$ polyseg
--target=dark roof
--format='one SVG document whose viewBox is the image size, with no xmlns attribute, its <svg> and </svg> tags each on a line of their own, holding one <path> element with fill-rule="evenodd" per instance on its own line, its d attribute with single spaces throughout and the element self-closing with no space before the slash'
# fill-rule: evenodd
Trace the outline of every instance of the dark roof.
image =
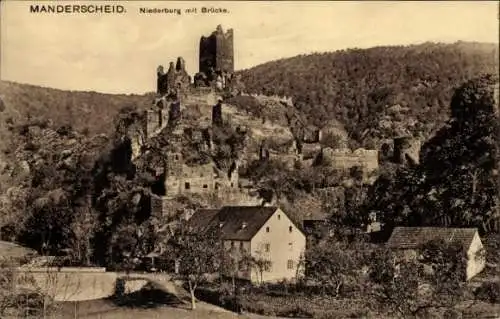
<svg viewBox="0 0 500 319">
<path fill-rule="evenodd" d="M 219 224 L 222 223 L 222 239 L 245 240 L 250 240 L 262 227 L 274 213 L 278 209 L 277 207 L 259 206 L 226 206 L 221 209 L 217 217 Z M 245 223 L 246 225 L 243 229 L 242 225 Z"/>
<path fill-rule="evenodd" d="M 406 249 L 415 249 L 432 240 L 443 240 L 450 243 L 458 241 L 467 249 L 470 245 L 474 236 L 477 232 L 477 228 L 453 228 L 431 227 L 396 227 L 393 231 L 389 239 L 386 244 L 389 248 Z"/>
<path fill-rule="evenodd" d="M 244 241 L 251 240 L 278 208 L 266 206 L 226 206 L 218 210 L 198 210 L 189 220 L 188 224 L 194 231 L 202 231 L 217 227 L 221 232 L 221 239 L 226 240 L 239 240 Z"/>
<path fill-rule="evenodd" d="M 187 225 L 194 231 L 199 232 L 203 232 L 208 229 L 212 225 L 212 221 L 219 211 L 218 209 L 199 209 L 194 213 L 188 221 Z"/>
</svg>

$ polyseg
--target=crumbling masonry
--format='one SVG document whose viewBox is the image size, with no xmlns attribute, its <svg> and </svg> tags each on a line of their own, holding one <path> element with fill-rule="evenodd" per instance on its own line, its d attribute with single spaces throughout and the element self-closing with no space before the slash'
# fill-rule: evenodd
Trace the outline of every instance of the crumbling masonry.
<svg viewBox="0 0 500 319">
<path fill-rule="evenodd" d="M 232 74 L 234 71 L 234 59 L 233 36 L 233 30 L 229 29 L 225 34 L 221 25 L 218 25 L 215 31 L 209 37 L 202 36 L 200 40 L 199 71 L 208 76 L 214 72 L 223 72 Z"/>
</svg>

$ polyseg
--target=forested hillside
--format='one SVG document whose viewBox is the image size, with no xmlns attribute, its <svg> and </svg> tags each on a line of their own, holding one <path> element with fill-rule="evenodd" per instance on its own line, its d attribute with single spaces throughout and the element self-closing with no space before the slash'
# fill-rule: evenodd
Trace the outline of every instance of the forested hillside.
<svg viewBox="0 0 500 319">
<path fill-rule="evenodd" d="M 94 92 L 69 91 L 4 81 L 0 81 L 0 181 L 2 181 L 2 172 L 12 150 L 21 143 L 15 128 L 20 126 L 34 124 L 44 128 L 49 127 L 55 130 L 74 130 L 89 137 L 101 133 L 108 135 L 114 132 L 115 126 L 113 122 L 120 109 L 124 107 L 136 107 L 150 104 L 152 99 L 151 95 L 124 95 L 106 94 Z"/>
<path fill-rule="evenodd" d="M 467 82 L 457 89 L 450 103 L 450 120 L 429 140 L 422 147 L 420 164 L 409 168 L 402 168 L 381 175 L 370 191 L 366 201 L 367 211 L 380 211 L 383 219 L 389 225 L 464 227 L 469 226 L 477 227 L 487 233 L 500 231 L 500 222 L 498 212 L 498 162 L 499 134 L 498 105 L 494 97 L 494 89 L 498 87 L 498 76 L 487 75 Z"/>
<path fill-rule="evenodd" d="M 87 132 L 92 135 L 102 133 L 112 133 L 115 127 L 110 124 L 120 109 L 125 106 L 132 106 L 151 103 L 152 98 L 144 95 L 107 94 L 95 92 L 69 91 L 4 81 L 0 81 L 0 97 L 4 104 L 3 111 L 0 105 L 0 113 L 3 119 L 1 125 L 6 121 L 19 123 L 31 119 L 50 119 L 55 126 L 69 125 L 81 132 Z"/>
<path fill-rule="evenodd" d="M 425 138 L 448 118 L 449 114 L 448 106 L 454 90 L 464 82 L 481 74 L 498 72 L 498 46 L 494 44 L 457 42 L 453 44 L 440 44 L 428 43 L 410 46 L 379 47 L 367 49 L 351 49 L 328 53 L 318 53 L 273 61 L 239 72 L 248 92 L 293 97 L 296 106 L 312 124 L 320 126 L 329 120 L 336 119 L 344 124 L 351 138 L 366 146 L 376 140 L 404 133 L 423 134 Z"/>
</svg>

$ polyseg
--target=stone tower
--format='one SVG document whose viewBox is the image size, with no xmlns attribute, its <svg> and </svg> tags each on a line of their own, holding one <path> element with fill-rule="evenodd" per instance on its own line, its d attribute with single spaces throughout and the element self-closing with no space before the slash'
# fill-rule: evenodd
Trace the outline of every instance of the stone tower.
<svg viewBox="0 0 500 319">
<path fill-rule="evenodd" d="M 413 164 L 419 164 L 421 143 L 419 139 L 414 138 L 407 136 L 400 136 L 402 137 L 395 138 L 394 141 L 393 162 L 400 164 L 408 164 L 409 161 L 413 162 Z"/>
<path fill-rule="evenodd" d="M 229 73 L 234 73 L 234 60 L 233 37 L 233 29 L 230 29 L 224 32 L 221 25 L 218 25 L 215 31 L 209 37 L 202 36 L 200 40 L 199 63 L 199 72 L 202 72 L 207 75 L 211 75 L 212 72 L 217 71 Z"/>
</svg>

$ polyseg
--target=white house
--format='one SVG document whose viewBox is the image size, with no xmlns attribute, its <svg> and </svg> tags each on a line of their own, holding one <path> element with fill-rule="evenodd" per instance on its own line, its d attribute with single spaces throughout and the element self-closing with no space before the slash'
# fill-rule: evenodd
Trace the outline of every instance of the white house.
<svg viewBox="0 0 500 319">
<path fill-rule="evenodd" d="M 219 227 L 222 241 L 226 250 L 235 249 L 246 252 L 256 259 L 269 261 L 270 265 L 263 270 L 252 267 L 249 271 L 240 273 L 240 277 L 255 282 L 273 282 L 284 279 L 293 280 L 303 272 L 303 268 L 299 268 L 299 263 L 306 247 L 306 237 L 302 230 L 278 207 L 258 206 L 227 206 L 217 210 L 198 210 L 191 218 L 187 224 L 199 230 L 214 227 Z"/>
</svg>

